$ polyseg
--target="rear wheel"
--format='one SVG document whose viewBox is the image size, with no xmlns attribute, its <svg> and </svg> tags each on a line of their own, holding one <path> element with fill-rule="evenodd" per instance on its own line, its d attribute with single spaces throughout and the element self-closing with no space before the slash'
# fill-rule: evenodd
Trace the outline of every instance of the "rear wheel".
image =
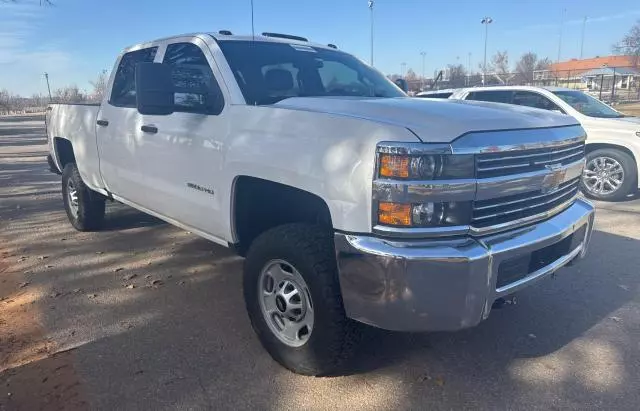
<svg viewBox="0 0 640 411">
<path fill-rule="evenodd" d="M 83 182 L 75 163 L 68 163 L 64 168 L 62 175 L 62 190 L 65 209 L 68 217 L 72 225 L 79 231 L 90 231 L 99 229 L 103 224 L 105 213 L 105 198 L 100 194 L 89 189 Z"/>
<path fill-rule="evenodd" d="M 625 152 L 615 149 L 597 149 L 587 154 L 587 161 L 581 181 L 581 189 L 588 197 L 599 200 L 607 201 L 620 200 L 635 191 L 637 178 L 637 167 L 633 158 Z"/>
<path fill-rule="evenodd" d="M 350 355 L 359 335 L 359 326 L 345 316 L 341 295 L 331 234 L 321 227 L 302 224 L 290 224 L 274 228 L 260 235 L 251 246 L 245 262 L 243 283 L 246 307 L 253 327 L 264 347 L 275 360 L 293 372 L 306 375 L 326 375 L 338 372 Z"/>
</svg>

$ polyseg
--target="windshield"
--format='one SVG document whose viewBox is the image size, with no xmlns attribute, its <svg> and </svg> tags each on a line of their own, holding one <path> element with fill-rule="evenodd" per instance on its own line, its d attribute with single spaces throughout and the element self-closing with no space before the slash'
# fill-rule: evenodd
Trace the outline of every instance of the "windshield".
<svg viewBox="0 0 640 411">
<path fill-rule="evenodd" d="M 579 91 L 555 91 L 553 93 L 579 112 L 587 116 L 605 118 L 615 118 L 624 117 L 624 115 L 618 112 L 607 105 L 583 92 Z"/>
<path fill-rule="evenodd" d="M 269 105 L 290 97 L 347 96 L 370 97 L 402 97 L 407 96 L 383 75 L 352 56 L 342 52 L 305 45 L 282 43 L 223 40 L 218 43 L 234 74 L 247 103 L 254 105 Z"/>
</svg>

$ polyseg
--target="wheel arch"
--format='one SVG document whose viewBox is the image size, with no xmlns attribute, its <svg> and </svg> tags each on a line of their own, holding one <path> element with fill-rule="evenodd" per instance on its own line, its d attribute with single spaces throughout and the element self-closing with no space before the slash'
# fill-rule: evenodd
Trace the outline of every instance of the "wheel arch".
<svg viewBox="0 0 640 411">
<path fill-rule="evenodd" d="M 308 223 L 321 225 L 332 229 L 333 225 L 330 211 L 326 202 L 319 196 L 303 189 L 272 181 L 245 175 L 241 175 L 234 178 L 231 194 L 231 217 L 230 222 L 234 248 L 241 255 L 245 255 L 252 242 L 263 232 L 280 225 L 291 223 Z"/>
<path fill-rule="evenodd" d="M 69 163 L 76 163 L 76 159 L 73 147 L 71 141 L 65 138 L 61 137 L 53 137 L 53 145 L 55 156 L 54 160 L 58 169 L 62 172 L 65 166 Z"/>
</svg>

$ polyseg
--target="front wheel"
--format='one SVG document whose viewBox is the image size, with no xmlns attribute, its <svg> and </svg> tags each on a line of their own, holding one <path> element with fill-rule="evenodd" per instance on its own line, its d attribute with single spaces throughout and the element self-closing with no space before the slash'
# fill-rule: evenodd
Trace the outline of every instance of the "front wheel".
<svg viewBox="0 0 640 411">
<path fill-rule="evenodd" d="M 305 375 L 326 375 L 338 372 L 350 355 L 359 334 L 359 326 L 345 316 L 340 290 L 337 267 L 331 233 L 318 226 L 299 224 L 290 224 L 274 228 L 260 235 L 251 246 L 245 262 L 243 283 L 245 302 L 251 323 L 263 346 L 276 361 L 293 372 Z"/>
<path fill-rule="evenodd" d="M 623 151 L 615 149 L 597 149 L 587 154 L 587 158 L 580 185 L 582 190 L 585 195 L 596 200 L 609 201 L 621 200 L 636 189 L 637 173 L 637 167 L 635 161 L 630 155 Z"/>
</svg>

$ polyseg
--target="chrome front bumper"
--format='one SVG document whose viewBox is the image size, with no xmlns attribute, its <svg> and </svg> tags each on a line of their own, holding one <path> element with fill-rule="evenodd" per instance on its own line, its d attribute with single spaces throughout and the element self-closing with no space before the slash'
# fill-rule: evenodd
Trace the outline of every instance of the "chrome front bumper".
<svg viewBox="0 0 640 411">
<path fill-rule="evenodd" d="M 415 240 L 398 242 L 369 236 L 336 234 L 335 241 L 341 288 L 347 316 L 364 323 L 389 330 L 414 331 L 455 330 L 474 326 L 488 317 L 492 304 L 496 299 L 520 290 L 549 275 L 572 261 L 585 256 L 593 227 L 594 207 L 588 202 L 579 198 L 575 203 L 562 212 L 549 219 L 531 226 L 480 238 L 466 238 L 451 240 Z M 523 273 L 517 280 L 498 286 L 498 275 L 501 263 L 545 252 L 563 241 L 572 246 L 542 267 L 531 265 L 535 270 Z"/>
</svg>

